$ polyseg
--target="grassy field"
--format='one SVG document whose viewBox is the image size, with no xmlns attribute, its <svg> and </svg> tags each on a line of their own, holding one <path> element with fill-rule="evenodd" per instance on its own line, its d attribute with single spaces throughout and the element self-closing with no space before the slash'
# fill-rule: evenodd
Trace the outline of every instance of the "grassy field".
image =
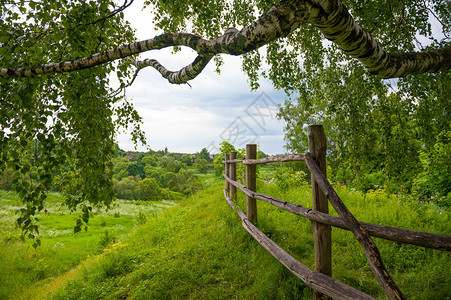
<svg viewBox="0 0 451 300">
<path fill-rule="evenodd" d="M 223 181 L 207 176 L 202 181 L 211 185 L 206 189 L 153 217 L 149 217 L 145 224 L 133 227 L 138 221 L 136 215 L 132 216 L 129 229 L 122 231 L 118 226 L 126 222 L 125 203 L 121 203 L 120 218 L 114 218 L 114 209 L 110 214 L 94 218 L 91 230 L 76 237 L 69 233 L 65 240 L 48 238 L 41 249 L 35 252 L 17 241 L 8 241 L 4 238 L 1 251 L 2 263 L 8 266 L 8 272 L 20 274 L 30 272 L 34 274 L 33 280 L 21 281 L 24 289 L 3 287 L 4 277 L 1 277 L 2 298 L 21 299 L 229 299 L 312 299 L 312 290 L 287 270 L 253 240 L 243 228 L 237 215 L 227 204 L 222 195 Z M 451 295 L 450 261 L 449 253 L 407 245 L 400 245 L 379 239 L 375 239 L 388 270 L 408 299 L 448 299 Z M 449 211 L 424 203 L 419 203 L 407 196 L 391 195 L 382 190 L 374 191 L 364 194 L 338 186 L 337 190 L 345 203 L 358 220 L 398 227 L 444 234 L 450 234 Z M 312 229 L 309 221 L 259 202 L 258 207 L 259 228 L 296 258 L 312 269 L 314 264 Z M 344 230 L 333 229 L 333 271 L 334 277 L 380 299 L 386 299 L 369 268 L 362 250 L 352 234 Z M 308 185 L 283 191 L 271 182 L 267 183 L 261 180 L 258 187 L 260 191 L 294 203 L 310 207 L 311 197 Z M 93 225 L 104 216 L 109 228 L 115 228 L 117 236 L 129 231 L 106 249 L 99 249 L 98 241 L 105 227 Z M 80 240 L 96 230 L 97 234 L 90 245 Z M 240 208 L 245 209 L 245 199 L 241 195 L 237 201 Z M 45 262 L 45 276 L 40 275 L 41 261 Z M 51 255 L 59 256 L 61 262 L 53 262 Z M 59 270 L 50 271 L 52 264 L 59 266 Z M 87 249 L 77 251 L 71 255 L 72 249 Z M 5 255 L 3 249 L 12 248 Z M 5 230 L 1 232 L 3 237 L 8 235 Z M 69 221 L 67 231 L 73 225 Z M 58 248 L 58 242 L 65 246 Z"/>
<path fill-rule="evenodd" d="M 160 212 L 175 203 L 167 201 L 149 203 L 136 201 L 124 201 L 118 200 L 111 211 L 96 211 L 90 221 L 88 231 L 83 231 L 74 235 L 73 230 L 77 214 L 72 214 L 62 205 L 63 199 L 57 194 L 49 194 L 46 205 L 47 213 L 42 212 L 39 216 L 40 236 L 43 245 L 36 250 L 31 247 L 30 241 L 21 241 L 20 234 L 14 227 L 14 222 L 17 217 L 14 213 L 19 207 L 21 203 L 16 194 L 0 190 L 0 264 L 2 268 L 0 275 L 0 299 L 8 298 L 15 299 L 20 298 L 24 290 L 36 283 L 39 285 L 70 270 L 91 256 L 108 251 L 109 246 L 120 240 L 122 236 L 129 233 L 137 224 L 144 223 L 147 219 L 157 216 Z"/>
</svg>

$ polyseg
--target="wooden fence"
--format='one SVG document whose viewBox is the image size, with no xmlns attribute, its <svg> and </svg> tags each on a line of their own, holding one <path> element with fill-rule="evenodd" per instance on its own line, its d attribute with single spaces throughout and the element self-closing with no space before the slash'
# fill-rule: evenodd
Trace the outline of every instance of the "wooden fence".
<svg viewBox="0 0 451 300">
<path fill-rule="evenodd" d="M 225 154 L 225 173 L 226 187 L 224 191 L 224 195 L 229 205 L 236 209 L 244 227 L 257 241 L 261 245 L 294 274 L 315 290 L 313 299 L 325 299 L 329 297 L 336 299 L 373 299 L 372 297 L 337 280 L 332 278 L 331 247 L 331 226 L 351 231 L 362 247 L 370 267 L 378 282 L 389 299 L 406 299 L 389 274 L 382 261 L 380 253 L 370 235 L 400 243 L 407 243 L 419 246 L 446 251 L 451 251 L 451 236 L 428 233 L 360 222 L 352 215 L 326 178 L 326 139 L 322 125 L 313 125 L 308 127 L 309 153 L 274 156 L 256 160 L 256 144 L 246 145 L 246 159 L 236 159 L 236 153 Z M 257 205 L 256 200 L 261 200 L 279 208 L 311 220 L 313 229 L 315 254 L 315 270 L 313 271 L 298 261 L 270 239 L 256 227 L 257 223 Z M 290 203 L 265 194 L 257 193 L 256 188 L 256 164 L 287 161 L 305 161 L 311 173 L 311 178 L 313 209 Z M 245 165 L 246 177 L 246 187 L 236 181 L 236 163 L 241 163 Z M 241 190 L 246 196 L 247 209 L 246 214 L 235 204 L 237 189 Z M 340 217 L 328 215 L 328 205 L 329 201 Z"/>
</svg>

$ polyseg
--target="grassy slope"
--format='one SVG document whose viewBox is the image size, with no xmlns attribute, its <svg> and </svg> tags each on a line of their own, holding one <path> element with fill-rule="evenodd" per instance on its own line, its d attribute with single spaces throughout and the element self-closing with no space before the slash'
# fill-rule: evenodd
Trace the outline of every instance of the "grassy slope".
<svg viewBox="0 0 451 300">
<path fill-rule="evenodd" d="M 311 299 L 311 290 L 289 272 L 254 241 L 241 226 L 239 219 L 228 206 L 223 198 L 220 185 L 215 185 L 191 197 L 141 226 L 106 253 L 84 262 L 74 271 L 53 281 L 51 285 L 46 285 L 31 291 L 27 298 L 52 297 L 59 299 L 119 299 L 123 298 L 140 299 L 228 299 L 232 298 L 251 299 Z M 449 272 L 451 265 L 448 253 L 406 245 L 399 245 L 376 239 L 386 264 L 395 280 L 409 299 L 445 299 L 451 295 Z M 376 192 L 364 195 L 340 188 L 339 192 L 350 209 L 360 220 L 394 226 L 446 234 L 450 234 L 449 213 L 427 205 L 420 207 L 415 202 Z M 291 214 L 275 209 L 264 203 L 259 203 L 259 228 L 307 266 L 313 267 L 313 241 L 309 222 Z M 336 228 L 333 232 L 334 277 L 382 299 L 384 298 L 368 267 L 361 249 L 351 234 Z M 283 194 L 283 199 L 307 206 L 311 203 L 308 188 Z M 265 186 L 260 190 L 275 196 L 278 192 L 275 186 Z M 240 207 L 245 208 L 243 197 L 238 200 Z"/>
<path fill-rule="evenodd" d="M 108 212 L 96 212 L 96 216 L 89 221 L 89 230 L 74 235 L 73 230 L 78 214 L 72 214 L 65 208 L 61 206 L 63 198 L 56 194 L 50 194 L 47 199 L 48 215 L 43 212 L 39 213 L 42 246 L 36 250 L 31 247 L 30 241 L 21 241 L 19 232 L 14 230 L 14 220 L 18 217 L 13 213 L 21 205 L 17 194 L 0 190 L 0 299 L 11 299 L 26 298 L 29 291 L 23 290 L 35 285 L 40 286 L 47 282 L 52 282 L 52 278 L 65 273 L 78 265 L 90 255 L 96 254 L 103 250 L 98 238 L 103 237 L 106 231 L 111 235 L 118 237 L 129 232 L 139 221 L 139 212 L 150 217 L 161 212 L 164 208 L 173 204 L 164 202 L 152 203 L 152 205 L 137 205 L 145 203 L 125 201 L 118 201 L 118 205 Z"/>
</svg>

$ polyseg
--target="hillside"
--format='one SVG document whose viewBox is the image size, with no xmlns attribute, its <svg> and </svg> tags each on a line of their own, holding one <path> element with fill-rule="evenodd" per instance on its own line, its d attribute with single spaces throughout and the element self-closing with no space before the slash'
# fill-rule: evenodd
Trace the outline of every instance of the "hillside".
<svg viewBox="0 0 451 300">
<path fill-rule="evenodd" d="M 239 219 L 222 197 L 222 182 L 192 196 L 142 225 L 134 228 L 132 232 L 110 247 L 102 254 L 90 257 L 66 274 L 37 284 L 11 297 L 29 299 L 183 299 L 312 299 L 312 291 L 296 277 L 289 272 L 254 241 L 241 226 Z M 448 253 L 406 245 L 400 245 L 376 239 L 387 267 L 400 287 L 409 299 L 445 299 L 451 295 L 449 272 L 451 266 Z M 448 211 L 425 204 L 419 206 L 416 202 L 378 191 L 362 194 L 343 188 L 339 190 L 350 209 L 360 220 L 407 228 L 445 234 L 449 232 Z M 259 203 L 259 228 L 307 266 L 313 268 L 313 241 L 310 222 L 262 203 Z M 350 233 L 335 228 L 333 232 L 334 277 L 370 294 L 385 299 L 366 263 L 363 252 Z M 282 193 L 285 200 L 308 206 L 310 201 L 308 185 L 294 191 Z M 274 185 L 261 183 L 261 190 L 272 195 L 279 193 Z M 244 208 L 244 198 L 237 201 Z"/>
</svg>

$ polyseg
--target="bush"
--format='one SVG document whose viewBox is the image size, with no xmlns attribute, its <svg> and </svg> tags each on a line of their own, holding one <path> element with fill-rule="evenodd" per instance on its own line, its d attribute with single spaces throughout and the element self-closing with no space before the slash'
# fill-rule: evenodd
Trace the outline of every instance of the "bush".
<svg viewBox="0 0 451 300">
<path fill-rule="evenodd" d="M 118 240 L 114 231 L 111 231 L 107 228 L 105 228 L 97 243 L 97 246 L 99 250 L 102 250 L 109 245 L 113 244 Z"/>
<path fill-rule="evenodd" d="M 286 190 L 290 188 L 293 188 L 308 184 L 307 179 L 307 174 L 303 171 L 294 171 L 294 169 L 285 166 L 281 166 L 276 169 L 274 173 L 274 177 L 275 183 L 279 186 L 281 190 Z"/>
<path fill-rule="evenodd" d="M 115 179 L 113 179 L 113 190 L 118 198 L 120 199 L 133 200 L 137 200 L 139 199 L 138 186 L 138 182 L 135 181 L 128 178 L 123 178 L 123 179 L 119 181 Z"/>
<path fill-rule="evenodd" d="M 431 200 L 435 202 L 439 205 L 448 207 L 451 206 L 451 142 L 451 131 L 444 131 L 437 137 L 437 141 L 433 148 L 428 152 L 424 150 L 420 152 L 420 160 L 423 168 L 423 172 L 419 173 L 416 177 L 414 181 L 413 187 L 421 198 Z"/>
<path fill-rule="evenodd" d="M 208 164 L 207 160 L 203 159 L 200 159 L 196 160 L 196 165 L 198 169 L 199 173 L 207 173 L 208 169 Z"/>
<path fill-rule="evenodd" d="M 127 170 L 129 176 L 140 176 L 141 178 L 145 178 L 146 176 L 144 169 L 145 165 L 145 164 L 137 162 L 133 162 L 128 165 L 126 170 Z"/>
<path fill-rule="evenodd" d="M 191 195 L 198 191 L 202 189 L 202 185 L 198 178 L 194 173 L 192 170 L 188 170 L 184 169 L 185 170 L 181 170 L 179 174 L 177 174 L 178 187 L 177 191 L 182 193 L 186 195 Z"/>
<path fill-rule="evenodd" d="M 387 177 L 383 170 L 380 171 L 367 174 L 364 174 L 357 183 L 357 184 L 356 188 L 361 191 L 366 192 L 370 190 L 377 190 L 383 187 L 385 182 L 387 181 Z"/>
<path fill-rule="evenodd" d="M 139 181 L 138 186 L 140 197 L 143 200 L 150 200 L 154 201 L 158 200 L 169 199 L 170 197 L 169 190 L 165 188 L 161 188 L 158 184 L 154 178 L 146 178 L 140 182 Z"/>
</svg>

